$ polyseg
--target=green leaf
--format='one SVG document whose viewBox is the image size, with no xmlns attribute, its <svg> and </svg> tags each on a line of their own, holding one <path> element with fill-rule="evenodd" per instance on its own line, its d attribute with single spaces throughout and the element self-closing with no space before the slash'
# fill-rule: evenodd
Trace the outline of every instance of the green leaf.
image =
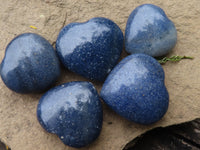
<svg viewBox="0 0 200 150">
<path fill-rule="evenodd" d="M 161 64 L 164 64 L 169 61 L 173 62 L 177 62 L 183 59 L 193 59 L 193 57 L 187 56 L 180 56 L 174 55 L 176 56 L 166 57 L 165 57 L 157 61 Z"/>
</svg>

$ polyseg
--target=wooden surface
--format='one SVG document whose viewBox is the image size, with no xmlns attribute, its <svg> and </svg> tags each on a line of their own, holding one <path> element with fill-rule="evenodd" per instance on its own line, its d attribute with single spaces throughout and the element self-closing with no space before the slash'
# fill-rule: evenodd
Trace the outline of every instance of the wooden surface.
<svg viewBox="0 0 200 150">
<path fill-rule="evenodd" d="M 175 125 L 163 128 L 156 128 L 152 130 L 147 132 L 139 137 L 138 137 L 127 144 L 123 150 L 200 150 L 200 119 L 197 119 L 190 122 L 185 123 L 177 125 Z M 11 150 L 5 144 L 0 141 L 0 150 Z"/>
<path fill-rule="evenodd" d="M 53 45 L 54 45 L 60 30 L 63 26 L 73 22 L 84 22 L 94 17 L 105 17 L 111 19 L 121 28 L 124 33 L 129 14 L 138 6 L 145 3 L 151 3 L 160 7 L 165 11 L 167 15 L 174 23 L 177 29 L 178 37 L 177 45 L 168 56 L 177 55 L 194 57 L 194 60 L 184 60 L 177 63 L 167 63 L 163 66 L 165 73 L 165 81 L 170 97 L 169 108 L 165 116 L 158 122 L 150 126 L 145 126 L 139 125 L 122 118 L 105 105 L 103 105 L 104 116 L 102 132 L 97 140 L 89 146 L 80 150 L 122 150 L 126 143 L 149 130 L 158 127 L 165 127 L 170 125 L 177 124 L 192 120 L 200 117 L 200 103 L 199 99 L 200 95 L 200 71 L 199 67 L 200 57 L 200 44 L 199 40 L 200 34 L 200 0 L 169 0 L 165 1 L 157 0 L 96 0 L 88 0 L 84 1 L 76 0 L 0 0 L 0 26 L 1 30 L 0 35 L 0 62 L 3 58 L 7 44 L 17 35 L 26 32 L 31 32 L 39 34 L 44 37 Z M 37 120 L 36 110 L 41 94 L 24 95 L 15 93 L 8 89 L 0 78 L 0 140 L 4 142 L 13 150 L 76 150 L 63 144 L 56 135 L 47 133 L 40 125 Z M 62 69 L 62 75 L 56 85 L 72 81 L 90 81 L 82 77 L 67 70 Z M 92 82 L 99 93 L 101 89 L 102 83 Z M 127 55 L 123 49 L 122 59 Z M 34 29 L 29 26 L 34 26 L 38 29 Z"/>
</svg>

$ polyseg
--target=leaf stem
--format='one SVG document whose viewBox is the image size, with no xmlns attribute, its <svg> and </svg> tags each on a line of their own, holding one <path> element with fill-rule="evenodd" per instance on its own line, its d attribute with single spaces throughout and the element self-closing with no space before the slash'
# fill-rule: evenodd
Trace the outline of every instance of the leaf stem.
<svg viewBox="0 0 200 150">
<path fill-rule="evenodd" d="M 176 55 L 169 57 L 165 57 L 157 61 L 161 64 L 164 64 L 169 61 L 176 62 L 177 62 L 183 59 L 193 59 L 193 57 L 187 56 L 181 56 Z"/>
</svg>

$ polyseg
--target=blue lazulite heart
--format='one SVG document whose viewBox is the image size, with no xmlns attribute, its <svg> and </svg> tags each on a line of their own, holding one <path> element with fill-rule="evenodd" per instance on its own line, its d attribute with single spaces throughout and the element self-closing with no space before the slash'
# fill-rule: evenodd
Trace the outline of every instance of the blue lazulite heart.
<svg viewBox="0 0 200 150">
<path fill-rule="evenodd" d="M 23 93 L 40 92 L 48 89 L 51 85 L 55 83 L 57 79 L 60 75 L 60 65 L 56 53 L 50 43 L 45 39 L 39 35 L 32 33 L 26 33 L 18 36 L 11 41 L 7 46 L 4 58 L 1 64 L 0 71 L 1 77 L 6 86 L 12 90 L 19 93 Z"/>
<path fill-rule="evenodd" d="M 101 103 L 98 94 L 96 90 L 92 84 L 88 82 L 69 82 L 56 87 L 50 90 L 45 94 L 42 97 L 39 102 L 37 109 L 37 116 L 40 123 L 43 128 L 49 132 L 57 134 L 64 144 L 68 145 L 72 147 L 77 147 L 77 148 L 85 146 L 89 144 L 95 140 L 99 136 L 102 126 L 102 122 L 103 116 Z"/>
<path fill-rule="evenodd" d="M 84 23 L 71 23 L 63 28 L 59 34 L 56 43 L 56 50 L 61 61 L 65 67 L 72 71 L 85 77 L 93 80 L 104 81 L 104 80 L 108 74 L 116 64 L 118 62 L 123 46 L 123 34 L 119 27 L 112 21 L 108 19 L 104 18 L 94 18 Z"/>
<path fill-rule="evenodd" d="M 145 4 L 136 8 L 130 15 L 127 22 L 125 33 L 125 47 L 127 52 L 130 53 L 144 53 L 154 57 L 161 56 L 166 54 L 170 52 L 175 45 L 177 40 L 177 34 L 176 29 L 172 21 L 168 19 L 168 18 L 165 13 L 160 7 L 150 4 Z"/>
<path fill-rule="evenodd" d="M 132 54 L 121 61 L 111 72 L 103 85 L 101 92 L 101 96 L 105 103 L 109 106 L 120 115 L 128 119 L 137 123 L 144 124 L 150 124 L 155 122 L 161 119 L 166 112 L 168 108 L 169 98 L 167 90 L 164 83 L 164 72 L 161 66 L 155 59 L 150 56 L 143 54 Z"/>
</svg>

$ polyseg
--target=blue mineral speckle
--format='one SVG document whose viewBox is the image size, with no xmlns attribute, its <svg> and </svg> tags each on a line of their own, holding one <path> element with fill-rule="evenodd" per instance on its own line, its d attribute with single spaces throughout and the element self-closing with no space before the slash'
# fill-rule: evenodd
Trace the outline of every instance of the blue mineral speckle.
<svg viewBox="0 0 200 150">
<path fill-rule="evenodd" d="M 56 43 L 56 50 L 61 61 L 65 67 L 72 71 L 85 77 L 94 80 L 103 81 L 118 61 L 123 47 L 123 34 L 119 27 L 112 21 L 108 19 L 104 18 L 95 18 L 83 23 L 72 23 L 64 27 L 59 34 Z"/>
<path fill-rule="evenodd" d="M 115 111 L 120 115 L 128 119 L 137 123 L 144 124 L 150 124 L 155 122 L 161 119 L 168 109 L 169 97 L 167 90 L 164 83 L 164 72 L 161 66 L 155 59 L 150 56 L 143 54 L 132 54 L 121 61 L 111 72 L 107 78 L 102 88 L 101 92 L 101 96 L 104 101 Z"/>
<path fill-rule="evenodd" d="M 102 126 L 102 122 L 103 116 L 101 103 L 98 94 L 96 90 L 92 84 L 88 82 L 81 82 L 75 81 L 77 82 L 71 82 L 63 84 L 54 88 L 50 90 L 45 94 L 42 97 L 39 102 L 37 109 L 37 116 L 40 123 L 44 129 L 51 133 L 57 134 L 64 144 L 77 148 L 85 146 L 89 144 L 95 140 L 99 136 Z"/>
<path fill-rule="evenodd" d="M 170 52 L 175 45 L 177 40 L 177 34 L 176 29 L 172 21 L 168 19 L 168 18 L 165 13 L 160 7 L 150 4 L 145 4 L 136 8 L 130 15 L 127 22 L 125 33 L 125 43 L 126 51 L 129 53 L 144 53 L 151 56 L 155 57 L 164 55 Z"/>
<path fill-rule="evenodd" d="M 55 83 L 60 74 L 60 70 L 59 61 L 53 48 L 49 42 L 45 39 L 39 35 L 32 33 L 25 33 L 18 36 L 11 41 L 8 45 L 6 49 L 5 55 L 0 67 L 0 71 L 1 77 L 6 86 L 12 90 L 19 93 L 23 93 L 40 92 L 45 90 Z"/>
</svg>

